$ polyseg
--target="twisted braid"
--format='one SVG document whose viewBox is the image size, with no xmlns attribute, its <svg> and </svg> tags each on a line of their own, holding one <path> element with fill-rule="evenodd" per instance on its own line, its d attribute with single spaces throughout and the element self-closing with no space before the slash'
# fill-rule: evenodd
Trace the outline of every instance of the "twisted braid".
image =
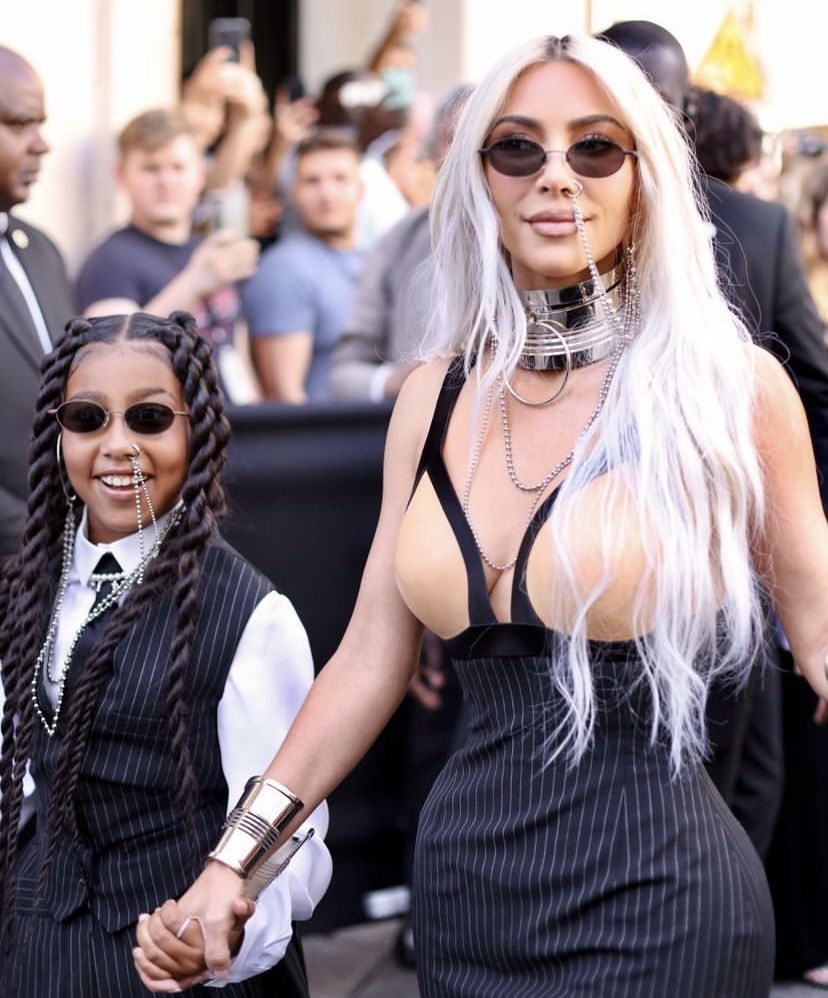
<svg viewBox="0 0 828 998">
<path fill-rule="evenodd" d="M 54 351 L 44 359 L 29 458 L 30 495 L 20 552 L 4 561 L 0 621 L 0 656 L 4 691 L 6 699 L 0 726 L 0 915 L 11 910 L 16 882 L 17 830 L 22 809 L 24 777 L 30 749 L 34 718 L 30 689 L 39 647 L 43 640 L 54 595 L 66 501 L 62 488 L 56 486 L 60 473 L 56 451 L 59 428 L 48 410 L 59 404 L 64 385 L 77 349 L 84 343 L 89 324 L 81 319 L 67 324 L 65 337 Z M 4 919 L 4 935 L 12 919 Z"/>
<path fill-rule="evenodd" d="M 203 553 L 220 517 L 225 514 L 225 499 L 221 479 L 230 433 L 229 425 L 224 415 L 218 381 L 209 346 L 204 340 L 194 335 L 193 320 L 187 313 L 174 313 L 170 319 L 191 334 L 167 344 L 172 353 L 173 370 L 182 382 L 189 412 L 191 429 L 189 471 L 182 489 L 184 516 L 171 549 L 178 567 L 174 598 L 178 616 L 171 649 L 167 696 L 173 753 L 178 771 L 177 798 L 183 813 L 190 816 L 201 795 L 191 762 L 189 747 L 189 714 L 184 693 L 189 667 L 189 654 L 198 621 L 198 589 Z M 192 822 L 188 822 L 188 829 L 191 845 L 195 850 Z"/>
<path fill-rule="evenodd" d="M 35 419 L 29 514 L 22 550 L 13 567 L 21 585 L 15 589 L 13 576 L 9 592 L 25 593 L 29 585 L 29 599 L 10 597 L 6 620 L 11 622 L 0 628 L 0 654 L 9 661 L 12 697 L 7 701 L 1 723 L 0 789 L 3 793 L 0 833 L 0 872 L 5 876 L 1 910 L 10 911 L 14 894 L 13 874 L 16 858 L 16 821 L 22 802 L 22 773 L 29 753 L 34 717 L 29 691 L 40 642 L 31 643 L 32 633 L 42 634 L 52 606 L 60 556 L 63 492 L 57 485 L 57 425 L 47 410 L 56 408 L 78 350 L 91 343 L 124 340 L 156 340 L 168 350 L 174 372 L 182 385 L 191 428 L 187 473 L 181 490 L 184 514 L 147 570 L 144 584 L 127 595 L 89 655 L 61 722 L 61 743 L 52 780 L 62 793 L 50 795 L 46 814 L 47 852 L 38 878 L 41 890 L 66 828 L 76 845 L 81 835 L 76 812 L 77 787 L 98 704 L 111 675 L 115 649 L 152 601 L 171 590 L 176 613 L 167 684 L 171 750 L 177 769 L 176 797 L 187 820 L 189 842 L 196 849 L 192 812 L 199 799 L 198 782 L 191 762 L 185 684 L 198 615 L 198 588 L 204 552 L 217 523 L 226 510 L 220 477 L 230 433 L 209 346 L 198 334 L 191 315 L 179 311 L 166 320 L 144 314 L 69 322 L 65 338 L 47 361 Z M 34 629 L 28 631 L 28 653 L 23 646 L 24 625 L 17 618 L 21 611 Z"/>
</svg>

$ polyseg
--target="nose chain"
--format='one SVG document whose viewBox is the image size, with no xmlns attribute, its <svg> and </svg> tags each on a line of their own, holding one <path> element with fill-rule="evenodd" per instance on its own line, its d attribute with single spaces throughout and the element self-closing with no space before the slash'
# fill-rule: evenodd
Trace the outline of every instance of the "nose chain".
<svg viewBox="0 0 828 998">
<path fill-rule="evenodd" d="M 630 245 L 625 260 L 625 287 L 624 316 L 623 322 L 607 293 L 599 294 L 599 300 L 608 320 L 615 328 L 620 341 L 616 351 L 619 355 L 631 339 L 638 324 L 638 307 L 639 301 L 637 279 L 635 264 L 635 255 Z M 603 287 L 586 232 L 583 213 L 577 191 L 565 194 L 571 199 L 575 223 L 591 276 L 597 288 Z"/>
<path fill-rule="evenodd" d="M 106 582 L 110 583 L 110 591 L 87 615 L 74 635 L 63 663 L 58 667 L 54 661 L 54 651 L 59 622 L 65 598 L 74 551 L 75 531 L 75 515 L 70 503 L 64 527 L 61 573 L 56 600 L 45 641 L 39 652 L 32 679 L 31 690 L 32 701 L 38 718 L 49 736 L 53 737 L 57 729 L 65 693 L 67 673 L 74 653 L 83 632 L 92 622 L 105 613 L 134 585 L 142 583 L 147 565 L 157 555 L 166 536 L 177 524 L 185 511 L 180 499 L 163 528 L 159 529 L 156 516 L 145 477 L 140 471 L 137 454 L 129 456 L 133 471 L 139 541 L 139 562 L 133 571 L 92 577 L 92 581 L 99 587 Z M 53 716 L 51 721 L 41 709 L 38 693 L 39 678 L 44 672 L 47 679 L 58 686 Z M 141 501 L 142 490 L 155 530 L 154 542 L 148 550 L 145 545 Z"/>
<path fill-rule="evenodd" d="M 128 455 L 132 468 L 133 484 L 135 495 L 137 527 L 138 531 L 140 567 L 140 574 L 137 580 L 138 584 L 143 581 L 143 569 L 146 562 L 143 529 L 143 518 L 141 498 L 142 491 L 145 498 L 157 539 L 158 535 L 157 519 L 145 477 L 141 471 L 138 459 L 138 453 Z"/>
<path fill-rule="evenodd" d="M 577 437 L 575 447 L 538 482 L 531 484 L 522 481 L 516 472 L 508 413 L 506 394 L 507 383 L 502 375 L 499 380 L 498 397 L 503 431 L 507 470 L 511 481 L 520 491 L 533 492 L 545 490 L 557 476 L 571 464 L 579 441 L 584 437 L 598 418 L 608 397 L 613 379 L 625 347 L 632 337 L 638 323 L 638 295 L 634 253 L 631 248 L 626 254 L 624 279 L 625 283 L 624 300 L 622 307 L 623 319 L 607 292 L 597 296 L 608 320 L 617 330 L 616 344 L 610 356 L 609 363 L 600 388 L 597 403 Z M 603 286 L 586 233 L 583 215 L 578 196 L 580 190 L 567 195 L 572 202 L 575 221 L 593 283 L 597 289 Z"/>
<path fill-rule="evenodd" d="M 505 571 L 513 567 L 517 560 L 517 552 L 509 562 L 502 564 L 496 563 L 487 555 L 470 515 L 470 494 L 472 481 L 480 459 L 483 444 L 487 433 L 493 401 L 493 391 L 491 387 L 487 394 L 485 407 L 467 471 L 462 498 L 462 508 L 476 547 L 484 563 L 493 570 L 499 572 Z M 533 497 L 527 524 L 530 522 L 538 502 L 540 493 Z"/>
<path fill-rule="evenodd" d="M 626 256 L 625 289 L 622 319 L 606 292 L 598 296 L 607 319 L 617 330 L 617 342 L 613 350 L 600 388 L 597 402 L 578 435 L 571 451 L 564 457 L 539 481 L 531 484 L 522 481 L 516 472 L 511 430 L 508 415 L 506 392 L 509 387 L 504 375 L 499 375 L 497 391 L 503 431 L 507 470 L 511 482 L 520 492 L 533 493 L 525 528 L 529 527 L 545 491 L 572 463 L 578 444 L 598 419 L 608 398 L 613 380 L 624 350 L 638 325 L 638 293 L 633 250 L 629 249 Z M 501 572 L 510 569 L 516 564 L 520 547 L 509 561 L 502 564 L 494 562 L 486 553 L 470 516 L 470 494 L 472 481 L 480 459 L 482 448 L 488 428 L 493 401 L 493 390 L 489 389 L 477 439 L 474 445 L 463 491 L 462 507 L 478 552 L 485 564 L 495 571 Z M 579 184 L 579 190 L 567 195 L 571 198 L 576 226 L 584 251 L 589 270 L 596 289 L 603 286 L 588 240 L 578 195 L 583 188 Z"/>
<path fill-rule="evenodd" d="M 608 397 L 612 380 L 620 358 L 620 351 L 616 350 L 611 359 L 600 389 L 597 403 L 578 435 L 572 450 L 563 458 L 537 483 L 529 484 L 522 481 L 517 474 L 515 467 L 511 430 L 508 416 L 506 394 L 503 378 L 499 378 L 498 397 L 503 431 L 507 470 L 510 480 L 520 491 L 527 492 L 542 493 L 572 462 L 578 444 L 598 418 Z"/>
</svg>

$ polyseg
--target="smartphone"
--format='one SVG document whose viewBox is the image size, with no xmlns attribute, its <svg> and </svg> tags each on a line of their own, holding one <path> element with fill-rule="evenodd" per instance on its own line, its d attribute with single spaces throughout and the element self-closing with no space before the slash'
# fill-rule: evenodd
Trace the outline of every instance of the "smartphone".
<svg viewBox="0 0 828 998">
<path fill-rule="evenodd" d="M 231 230 L 237 237 L 246 237 L 248 233 L 248 220 L 249 198 L 246 190 L 242 185 L 228 189 L 209 191 L 204 195 L 198 209 L 200 220 L 199 229 L 204 235 L 219 229 Z"/>
<path fill-rule="evenodd" d="M 240 62 L 240 55 L 241 43 L 250 38 L 251 26 L 248 19 L 240 17 L 230 17 L 228 18 L 215 18 L 210 22 L 208 30 L 208 47 L 211 49 L 222 46 L 228 47 L 231 51 L 229 61 Z"/>
<path fill-rule="evenodd" d="M 305 88 L 302 79 L 296 75 L 290 75 L 283 78 L 277 86 L 277 91 L 284 91 L 287 97 L 288 101 L 293 102 L 306 96 Z"/>
</svg>

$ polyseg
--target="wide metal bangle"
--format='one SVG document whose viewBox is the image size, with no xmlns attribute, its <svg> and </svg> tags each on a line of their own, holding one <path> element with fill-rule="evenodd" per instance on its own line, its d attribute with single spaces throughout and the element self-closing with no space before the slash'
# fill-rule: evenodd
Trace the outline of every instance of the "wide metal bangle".
<svg viewBox="0 0 828 998">
<path fill-rule="evenodd" d="M 314 829 L 312 828 L 303 833 L 296 833 L 284 844 L 275 851 L 268 859 L 264 861 L 245 879 L 242 892 L 243 896 L 255 901 L 268 886 L 284 871 L 295 854 L 314 834 Z"/>
<path fill-rule="evenodd" d="M 286 827 L 303 808 L 303 801 L 277 781 L 254 776 L 247 783 L 242 797 L 227 818 L 221 838 L 209 858 L 228 866 L 247 881 L 276 851 L 276 844 Z"/>
</svg>

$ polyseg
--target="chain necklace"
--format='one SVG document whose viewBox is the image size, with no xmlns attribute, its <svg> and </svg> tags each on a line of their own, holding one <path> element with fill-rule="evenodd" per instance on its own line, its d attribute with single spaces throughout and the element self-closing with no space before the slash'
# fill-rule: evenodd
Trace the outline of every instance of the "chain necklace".
<svg viewBox="0 0 828 998">
<path fill-rule="evenodd" d="M 498 397 L 500 410 L 508 475 L 515 487 L 524 492 L 542 492 L 572 463 L 577 445 L 599 417 L 610 391 L 611 384 L 623 350 L 623 346 L 616 348 L 611 358 L 602 382 L 597 403 L 578 435 L 572 450 L 548 472 L 542 480 L 534 484 L 527 484 L 520 479 L 516 471 L 513 451 L 511 430 L 508 415 L 506 393 L 503 376 L 499 377 Z"/>
<path fill-rule="evenodd" d="M 504 376 L 500 375 L 498 395 L 508 474 L 515 487 L 524 492 L 536 492 L 545 490 L 557 476 L 571 464 L 577 444 L 590 429 L 598 418 L 608 397 L 611 385 L 625 346 L 629 342 L 638 323 L 638 294 L 633 251 L 630 247 L 626 255 L 625 295 L 622 307 L 623 319 L 609 294 L 597 295 L 608 321 L 616 329 L 615 344 L 600 389 L 597 403 L 577 437 L 575 447 L 537 483 L 529 484 L 522 481 L 516 472 L 506 397 L 507 382 Z M 593 289 L 603 287 L 586 234 L 582 211 L 577 194 L 572 194 L 573 211 L 577 228 L 590 272 Z M 521 397 L 511 392 L 520 402 Z M 552 399 L 559 396 L 559 391 Z"/>
<path fill-rule="evenodd" d="M 462 508 L 476 547 L 484 563 L 494 571 L 503 572 L 513 567 L 517 560 L 519 550 L 509 562 L 502 564 L 494 562 L 486 553 L 470 515 L 470 495 L 472 480 L 478 465 L 488 428 L 493 401 L 493 391 L 491 387 L 487 394 L 486 404 L 479 431 L 473 449 L 465 481 L 462 499 Z M 533 497 L 529 510 L 526 527 L 530 524 L 542 494 L 539 490 Z"/>
<path fill-rule="evenodd" d="M 462 508 L 476 547 L 484 563 L 494 571 L 501 572 L 511 569 L 517 561 L 520 547 L 508 562 L 501 564 L 491 559 L 485 550 L 470 515 L 470 494 L 472 481 L 478 465 L 488 428 L 493 401 L 493 391 L 491 387 L 487 394 L 486 405 L 477 438 L 475 442 L 465 481 L 462 499 Z M 545 489 L 551 480 L 565 468 L 572 459 L 572 453 L 554 469 L 549 480 L 528 491 L 534 492 L 527 514 L 523 534 L 527 530 L 532 521 Z M 498 395 L 502 396 L 503 388 L 501 384 Z"/>
<path fill-rule="evenodd" d="M 612 378 L 620 358 L 620 352 L 616 351 L 601 386 L 598 402 L 581 430 L 571 451 L 550 470 L 541 481 L 530 485 L 521 481 L 515 470 L 511 434 L 506 405 L 505 390 L 502 377 L 498 378 L 498 398 L 502 421 L 507 470 L 511 481 L 521 492 L 533 494 L 527 515 L 524 531 L 529 527 L 543 495 L 550 484 L 572 463 L 577 445 L 599 416 L 609 393 Z M 474 448 L 465 483 L 463 495 L 463 510 L 478 551 L 482 559 L 491 569 L 501 572 L 512 568 L 517 561 L 520 547 L 509 561 L 503 564 L 495 563 L 485 551 L 470 516 L 470 495 L 472 479 L 477 467 L 488 426 L 493 393 L 491 388 L 488 395 L 485 416 Z"/>
<path fill-rule="evenodd" d="M 46 638 L 39 652 L 32 678 L 31 694 L 35 712 L 50 738 L 55 735 L 64 698 L 68 671 L 75 650 L 84 630 L 117 603 L 130 588 L 143 582 L 146 567 L 157 554 L 165 538 L 180 520 L 183 513 L 183 504 L 179 501 L 165 524 L 159 528 L 147 485 L 136 458 L 129 456 L 133 469 L 133 485 L 135 490 L 139 541 L 139 562 L 131 572 L 109 573 L 93 573 L 90 580 L 98 591 L 105 582 L 111 583 L 110 592 L 91 609 L 73 636 L 64 662 L 58 666 L 54 661 L 55 642 L 61 613 L 68 587 L 68 580 L 73 558 L 76 528 L 74 512 L 70 504 L 65 521 L 62 538 L 63 544 L 61 570 L 58 591 Z M 51 723 L 41 709 L 38 693 L 40 675 L 58 687 L 53 716 Z M 143 516 L 141 508 L 141 489 L 147 504 L 156 536 L 151 547 L 146 550 L 143 533 Z"/>
<path fill-rule="evenodd" d="M 498 399 L 502 423 L 507 472 L 513 485 L 523 493 L 533 493 L 523 534 L 529 527 L 546 489 L 572 463 L 578 444 L 600 416 L 610 392 L 612 382 L 624 350 L 638 326 L 639 314 L 639 300 L 633 248 L 629 247 L 626 254 L 625 287 L 622 318 L 608 294 L 598 294 L 598 298 L 607 320 L 615 329 L 615 342 L 606 372 L 602 381 L 596 405 L 578 435 L 571 451 L 563 458 L 537 483 L 529 484 L 522 481 L 516 472 L 506 397 L 507 390 L 519 401 L 526 401 L 514 392 L 503 374 L 498 375 Z M 463 511 L 479 554 L 486 565 L 495 571 L 502 572 L 510 569 L 517 563 L 522 539 L 514 556 L 504 564 L 494 562 L 485 551 L 470 516 L 470 494 L 472 481 L 479 462 L 488 426 L 493 400 L 493 389 L 489 388 L 485 411 L 469 465 L 463 493 Z M 586 234 L 582 210 L 577 195 L 572 193 L 573 212 L 594 287 L 602 290 L 603 286 Z M 559 397 L 566 382 L 566 377 L 563 386 L 545 404 Z"/>
</svg>

